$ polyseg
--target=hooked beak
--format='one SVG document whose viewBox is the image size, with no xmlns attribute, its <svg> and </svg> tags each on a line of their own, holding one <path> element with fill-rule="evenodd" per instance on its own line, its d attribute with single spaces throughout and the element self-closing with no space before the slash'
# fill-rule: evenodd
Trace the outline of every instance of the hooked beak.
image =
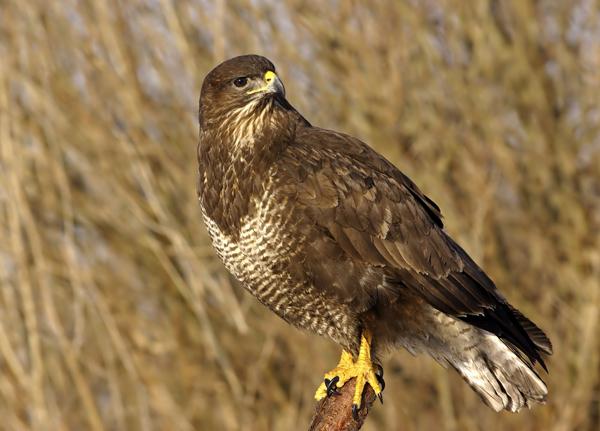
<svg viewBox="0 0 600 431">
<path fill-rule="evenodd" d="M 271 94 L 275 93 L 285 97 L 285 90 L 282 82 L 276 74 L 272 71 L 267 71 L 263 77 L 264 85 L 258 88 L 248 91 L 247 94 L 253 94 L 258 93 Z"/>
</svg>

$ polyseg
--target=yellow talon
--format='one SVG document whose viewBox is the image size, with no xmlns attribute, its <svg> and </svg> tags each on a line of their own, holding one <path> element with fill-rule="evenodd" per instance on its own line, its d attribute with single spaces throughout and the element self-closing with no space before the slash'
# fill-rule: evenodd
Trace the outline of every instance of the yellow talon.
<svg viewBox="0 0 600 431">
<path fill-rule="evenodd" d="M 331 381 L 336 377 L 340 380 L 334 383 L 336 388 L 341 388 L 349 379 L 356 378 L 356 384 L 353 399 L 353 404 L 357 409 L 360 408 L 362 395 L 364 388 L 367 383 L 372 387 L 376 395 L 380 395 L 382 391 L 371 359 L 371 344 L 372 336 L 368 331 L 364 331 L 361 337 L 361 343 L 357 360 L 354 362 L 352 355 L 344 350 L 337 366 L 332 370 L 324 375 L 324 379 Z M 321 383 L 315 394 L 315 399 L 319 400 L 323 398 L 327 395 L 327 387 L 325 383 Z"/>
</svg>

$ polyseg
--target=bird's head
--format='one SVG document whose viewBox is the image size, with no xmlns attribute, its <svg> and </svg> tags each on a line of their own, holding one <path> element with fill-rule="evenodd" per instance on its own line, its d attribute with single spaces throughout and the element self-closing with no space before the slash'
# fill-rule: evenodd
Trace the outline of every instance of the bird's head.
<svg viewBox="0 0 600 431">
<path fill-rule="evenodd" d="M 277 75 L 273 64 L 267 58 L 256 55 L 245 55 L 230 59 L 220 64 L 207 74 L 203 82 L 200 99 L 200 123 L 213 123 L 217 122 L 222 124 L 231 121 L 242 121 L 244 117 L 250 117 L 259 118 L 263 111 L 270 108 L 275 101 L 285 104 L 285 92 L 283 84 Z"/>
</svg>

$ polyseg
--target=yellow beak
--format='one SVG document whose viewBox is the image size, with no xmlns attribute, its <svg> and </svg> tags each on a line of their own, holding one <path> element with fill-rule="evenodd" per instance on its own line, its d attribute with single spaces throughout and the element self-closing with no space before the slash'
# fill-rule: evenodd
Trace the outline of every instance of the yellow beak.
<svg viewBox="0 0 600 431">
<path fill-rule="evenodd" d="M 284 96 L 285 92 L 283 84 L 275 72 L 271 71 L 266 71 L 263 77 L 264 85 L 258 88 L 248 91 L 247 94 L 264 93 L 280 93 Z"/>
</svg>

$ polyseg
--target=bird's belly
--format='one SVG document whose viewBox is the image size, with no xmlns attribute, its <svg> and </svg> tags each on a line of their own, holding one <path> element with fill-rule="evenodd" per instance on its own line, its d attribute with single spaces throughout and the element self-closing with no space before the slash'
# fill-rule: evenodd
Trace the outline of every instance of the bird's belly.
<svg viewBox="0 0 600 431">
<path fill-rule="evenodd" d="M 340 344 L 346 344 L 346 339 L 355 337 L 357 323 L 355 315 L 351 312 L 346 304 L 339 303 L 333 298 L 326 297 L 322 290 L 315 286 L 299 272 L 290 269 L 301 259 L 299 255 L 302 245 L 302 241 L 287 224 L 286 215 L 269 215 L 270 221 L 260 212 L 252 217 L 247 217 L 242 224 L 238 238 L 234 238 L 221 231 L 217 223 L 203 212 L 204 220 L 212 240 L 214 248 L 228 270 L 261 302 L 289 323 L 304 329 L 328 336 Z"/>
</svg>

